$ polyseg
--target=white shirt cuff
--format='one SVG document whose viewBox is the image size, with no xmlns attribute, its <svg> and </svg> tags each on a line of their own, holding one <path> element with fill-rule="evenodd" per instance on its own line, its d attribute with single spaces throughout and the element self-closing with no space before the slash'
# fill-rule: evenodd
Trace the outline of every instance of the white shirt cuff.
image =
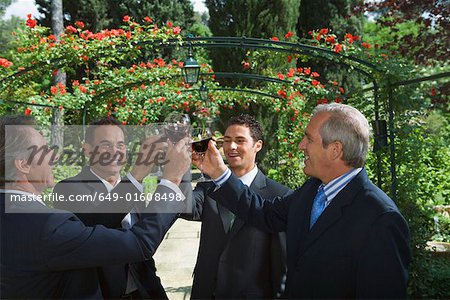
<svg viewBox="0 0 450 300">
<path fill-rule="evenodd" d="M 129 173 L 126 175 L 127 177 L 134 186 L 142 193 L 144 192 L 144 186 L 140 183 L 133 177 L 131 173 Z"/>
<path fill-rule="evenodd" d="M 182 199 L 181 201 L 184 201 L 186 198 L 182 191 L 181 190 L 178 185 L 175 184 L 169 180 L 165 179 L 161 179 L 159 184 L 168 188 L 172 190 L 176 193 L 181 195 Z"/>
<path fill-rule="evenodd" d="M 215 179 L 213 179 L 213 181 L 216 185 L 216 186 L 220 187 L 222 185 L 228 180 L 232 173 L 230 169 L 228 167 L 225 172 L 222 175 Z"/>
</svg>

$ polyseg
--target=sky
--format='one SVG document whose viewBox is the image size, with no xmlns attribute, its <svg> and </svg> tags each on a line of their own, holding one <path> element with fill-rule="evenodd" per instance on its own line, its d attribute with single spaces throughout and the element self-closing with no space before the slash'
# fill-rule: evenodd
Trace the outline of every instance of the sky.
<svg viewBox="0 0 450 300">
<path fill-rule="evenodd" d="M 31 13 L 34 16 L 38 16 L 39 14 L 33 0 L 16 0 L 12 5 L 8 7 L 5 13 L 4 18 L 4 19 L 8 19 L 11 15 L 15 15 L 21 17 L 25 19 L 27 14 Z M 194 10 L 199 12 L 201 13 L 207 10 L 203 2 L 205 0 L 190 0 L 193 2 L 194 6 Z"/>
</svg>

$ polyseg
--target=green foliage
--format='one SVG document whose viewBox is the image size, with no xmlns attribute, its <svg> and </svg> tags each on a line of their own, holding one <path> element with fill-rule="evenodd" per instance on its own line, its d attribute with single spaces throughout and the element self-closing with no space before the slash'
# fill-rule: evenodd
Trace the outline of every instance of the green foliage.
<svg viewBox="0 0 450 300">
<path fill-rule="evenodd" d="M 82 21 L 86 23 L 86 28 L 92 31 L 99 31 L 106 28 L 112 28 L 119 27 L 122 23 L 122 19 L 126 14 L 136 20 L 142 21 L 145 17 L 149 17 L 165 24 L 166 22 L 171 21 L 184 28 L 188 28 L 192 27 L 194 14 L 192 3 L 188 0 L 163 0 L 149 1 L 127 0 L 123 1 L 109 0 L 89 0 L 73 1 L 65 0 L 63 4 L 64 13 L 68 22 Z M 50 26 L 51 22 L 51 0 L 37 0 L 38 9 L 44 16 L 40 21 L 43 26 Z"/>
<path fill-rule="evenodd" d="M 283 36 L 290 31 L 294 31 L 298 16 L 298 12 L 299 0 L 282 0 L 278 1 L 260 0 L 217 1 L 213 0 L 206 0 L 205 3 L 209 11 L 210 19 L 208 24 L 214 36 L 234 36 L 239 37 L 244 36 L 258 38 L 270 38 L 274 36 Z M 210 54 L 212 61 L 213 68 L 220 69 L 225 72 L 236 72 L 236 70 L 241 70 L 241 62 L 245 55 L 245 51 L 240 49 L 226 48 L 215 49 Z M 233 84 L 228 81 L 227 84 Z"/>
</svg>

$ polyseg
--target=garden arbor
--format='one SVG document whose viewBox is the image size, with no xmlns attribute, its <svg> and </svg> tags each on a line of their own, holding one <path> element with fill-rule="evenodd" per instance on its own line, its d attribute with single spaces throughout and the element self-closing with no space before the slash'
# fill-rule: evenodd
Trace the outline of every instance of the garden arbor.
<svg viewBox="0 0 450 300">
<path fill-rule="evenodd" d="M 107 114 L 116 116 L 126 124 L 143 124 L 156 121 L 170 110 L 184 110 L 202 118 L 221 113 L 221 109 L 232 107 L 237 97 L 244 108 L 261 100 L 273 108 L 272 112 L 283 115 L 282 127 L 277 134 L 284 151 L 291 156 L 296 147 L 294 140 L 302 134 L 302 126 L 307 118 L 307 114 L 315 104 L 330 101 L 348 101 L 372 117 L 374 131 L 378 185 L 382 185 L 382 151 L 389 145 L 392 198 L 396 197 L 395 137 L 392 89 L 396 81 L 404 80 L 399 69 L 405 69 L 380 51 L 369 52 L 370 45 L 358 41 L 359 37 L 349 34 L 341 41 L 327 29 L 313 32 L 309 41 L 297 41 L 292 33 L 286 34 L 284 42 L 275 37 L 269 40 L 241 37 L 181 37 L 179 28 L 170 23 L 160 28 L 150 21 L 142 25 L 124 17 L 125 26 L 120 29 L 105 30 L 99 33 L 94 33 L 84 30 L 82 23 L 66 27 L 66 32 L 59 40 L 29 20 L 18 42 L 16 57 L 4 63 L 0 70 L 2 91 L 0 95 L 3 102 L 28 106 L 24 113 L 31 114 L 33 107 L 42 107 L 49 112 L 64 108 L 68 114 L 82 115 L 83 125 L 87 118 Z M 212 69 L 202 56 L 201 68 L 202 85 L 196 89 L 182 80 L 181 71 L 187 64 L 179 63 L 186 55 L 177 53 L 186 48 L 190 51 L 200 49 L 235 48 L 248 50 L 243 65 L 244 72 L 227 73 Z M 296 68 L 296 60 L 310 58 L 328 61 L 341 66 L 350 72 L 357 72 L 365 79 L 359 91 L 346 92 L 334 82 L 321 82 L 318 74 L 309 68 Z M 274 61 L 283 56 L 287 58 L 286 71 L 266 71 L 256 74 L 258 61 Z M 73 78 L 71 86 L 48 86 L 44 80 L 50 77 L 60 68 Z M 263 82 L 257 88 L 221 86 L 215 79 L 225 78 Z M 201 91 L 206 100 L 193 94 Z M 16 98 L 30 99 L 24 103 Z M 29 90 L 34 88 L 38 89 L 37 93 Z M 244 93 L 251 96 L 242 97 Z"/>
</svg>

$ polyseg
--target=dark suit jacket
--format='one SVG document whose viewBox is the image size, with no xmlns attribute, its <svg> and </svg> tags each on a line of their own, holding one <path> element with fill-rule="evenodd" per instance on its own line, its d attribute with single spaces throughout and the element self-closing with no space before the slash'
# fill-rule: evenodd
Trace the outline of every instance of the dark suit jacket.
<svg viewBox="0 0 450 300">
<path fill-rule="evenodd" d="M 0 294 L 2 298 L 42 299 L 55 298 L 80 299 L 102 299 L 99 283 L 99 276 L 97 267 L 111 265 L 121 265 L 150 259 L 178 214 L 167 214 L 143 213 L 139 222 L 134 225 L 130 230 L 118 229 L 109 229 L 101 225 L 93 227 L 87 227 L 74 214 L 58 210 L 48 208 L 37 202 L 10 202 L 11 194 L 0 193 L 1 265 Z M 172 191 L 164 187 L 158 187 L 157 191 L 161 193 L 168 193 Z"/>
<path fill-rule="evenodd" d="M 212 182 L 199 183 L 194 191 L 195 206 L 193 215 L 194 219 L 202 221 L 200 241 L 198 256 L 194 272 L 194 277 L 191 298 L 196 299 L 228 298 L 237 299 L 250 298 L 261 299 L 274 298 L 280 292 L 282 279 L 286 271 L 286 256 L 285 233 L 267 233 L 246 224 L 236 217 L 230 230 L 230 211 L 210 198 L 206 196 L 208 190 L 216 188 Z M 249 188 L 264 197 L 271 199 L 277 196 L 282 195 L 290 191 L 287 187 L 265 177 L 266 176 L 260 170 Z"/>
<path fill-rule="evenodd" d="M 369 180 L 364 169 L 342 190 L 335 197 L 319 218 L 310 231 L 309 226 L 310 215 L 313 199 L 321 182 L 313 177 L 287 198 L 279 198 L 272 202 L 265 202 L 257 195 L 244 186 L 234 175 L 219 189 L 210 196 L 234 212 L 247 222 L 267 231 L 287 231 L 287 280 L 285 296 L 289 298 L 371 298 L 375 299 L 390 298 L 405 298 L 410 257 L 408 225 L 392 200 Z"/>
<path fill-rule="evenodd" d="M 161 299 L 167 299 L 167 296 L 162 285 L 159 278 L 156 274 L 155 261 L 151 258 L 143 262 L 126 265 L 112 265 L 103 267 L 98 269 L 101 290 L 104 298 L 110 298 L 114 299 L 118 298 L 125 293 L 127 285 L 128 271 L 131 267 L 131 273 L 142 298 Z M 105 194 L 109 193 L 104 185 L 89 169 L 89 167 L 84 167 L 80 173 L 73 177 L 64 180 L 58 183 L 54 189 L 54 193 L 61 195 L 68 199 L 69 195 L 92 195 L 96 192 Z M 102 207 L 97 207 L 79 202 L 57 202 L 55 206 L 57 208 L 75 212 L 75 213 L 86 226 L 103 225 L 110 228 L 121 228 L 121 222 L 127 213 L 94 213 Z M 119 188 L 121 184 L 125 183 L 130 184 L 125 177 L 112 192 Z M 86 211 L 86 213 L 78 213 L 75 211 Z M 134 216 L 140 216 L 136 212 Z"/>
</svg>

